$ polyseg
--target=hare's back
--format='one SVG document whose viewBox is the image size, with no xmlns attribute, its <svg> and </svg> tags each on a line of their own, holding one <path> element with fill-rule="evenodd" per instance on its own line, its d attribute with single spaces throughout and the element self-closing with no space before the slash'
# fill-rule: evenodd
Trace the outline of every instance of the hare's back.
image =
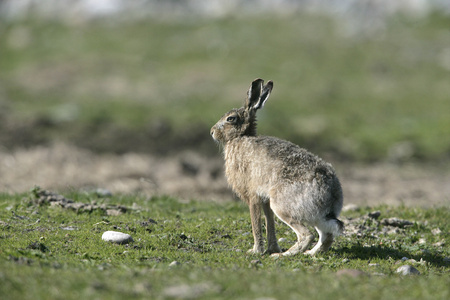
<svg viewBox="0 0 450 300">
<path fill-rule="evenodd" d="M 277 165 L 281 166 L 286 174 L 290 176 L 307 176 L 318 172 L 326 176 L 334 176 L 334 170 L 332 166 L 317 156 L 293 143 L 288 141 L 273 137 L 267 136 L 259 136 L 254 139 L 255 146 L 260 149 L 268 156 L 267 159 L 269 160 L 278 162 Z"/>
</svg>

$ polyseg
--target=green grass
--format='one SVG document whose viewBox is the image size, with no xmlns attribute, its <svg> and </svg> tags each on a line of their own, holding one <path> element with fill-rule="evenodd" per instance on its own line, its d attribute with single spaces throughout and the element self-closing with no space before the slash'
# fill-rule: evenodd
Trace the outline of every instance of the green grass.
<svg viewBox="0 0 450 300">
<path fill-rule="evenodd" d="M 450 120 L 448 116 L 450 87 L 448 83 L 450 42 L 446 33 L 450 24 L 450 17 L 437 14 L 419 20 L 396 17 L 389 21 L 385 31 L 368 36 L 350 36 L 345 33 L 344 25 L 322 16 L 300 14 L 279 16 L 230 17 L 221 19 L 164 22 L 153 20 L 134 22 L 92 22 L 77 26 L 59 23 L 28 20 L 17 23 L 6 23 L 1 32 L 4 42 L 0 44 L 0 73 L 3 116 L 19 123 L 33 122 L 29 129 L 38 128 L 34 135 L 42 135 L 43 140 L 57 138 L 84 145 L 88 136 L 112 135 L 115 131 L 128 130 L 126 136 L 138 135 L 162 122 L 169 124 L 171 130 L 165 133 L 181 139 L 191 129 L 199 130 L 199 139 L 208 140 L 209 129 L 223 113 L 231 108 L 240 106 L 251 80 L 257 77 L 274 80 L 275 88 L 265 110 L 260 113 L 260 133 L 289 139 L 314 151 L 327 152 L 350 159 L 368 161 L 390 158 L 436 160 L 447 158 L 450 150 Z M 406 153 L 392 154 L 398 143 L 408 146 Z M 141 141 L 133 143 L 128 139 L 122 142 L 133 150 Z M 210 153 L 216 153 L 211 144 Z M 109 132 L 112 123 L 115 127 Z"/>
<path fill-rule="evenodd" d="M 251 227 L 247 208 L 240 202 L 217 203 L 192 201 L 183 203 L 169 197 L 115 196 L 110 199 L 97 197 L 93 194 L 72 192 L 67 197 L 79 202 L 95 204 L 121 204 L 129 208 L 126 213 L 116 216 L 109 216 L 99 209 L 89 213 L 35 204 L 32 193 L 24 195 L 0 195 L 0 292 L 3 299 L 78 299 L 82 298 L 121 299 L 128 297 L 139 299 L 164 299 L 169 298 L 194 299 L 255 299 L 264 297 L 278 299 L 427 299 L 448 299 L 450 247 L 432 245 L 443 240 L 448 241 L 450 211 L 448 207 L 427 209 L 383 206 L 344 213 L 342 218 L 349 219 L 366 228 L 359 237 L 353 236 L 340 236 L 330 251 L 314 258 L 300 255 L 294 257 L 275 259 L 265 256 L 250 255 L 245 252 L 252 246 Z M 414 225 L 390 234 L 380 234 L 383 226 L 377 221 L 360 217 L 375 209 L 381 210 L 381 218 L 395 217 L 414 221 Z M 105 230 L 115 230 L 131 234 L 135 241 L 128 245 L 116 245 L 100 240 Z M 287 249 L 294 241 L 296 237 L 287 226 L 278 221 L 277 227 L 278 237 L 287 238 L 280 246 Z M 401 264 L 411 264 L 422 273 L 418 276 L 400 276 L 394 272 Z M 335 275 L 340 269 L 360 269 L 368 275 L 355 278 Z M 401 261 L 403 257 L 414 259 L 418 263 Z M 172 261 L 178 261 L 181 265 L 169 266 Z M 438 227 L 442 233 L 431 233 Z M 418 240 L 425 239 L 425 245 Z M 149 217 L 157 223 L 149 222 Z"/>
</svg>

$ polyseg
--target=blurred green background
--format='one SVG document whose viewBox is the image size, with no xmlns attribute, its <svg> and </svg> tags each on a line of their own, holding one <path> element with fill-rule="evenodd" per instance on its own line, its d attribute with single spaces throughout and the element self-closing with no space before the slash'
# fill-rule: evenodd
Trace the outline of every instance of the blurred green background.
<svg viewBox="0 0 450 300">
<path fill-rule="evenodd" d="M 184 149 L 195 149 L 207 155 L 217 155 L 218 151 L 209 134 L 210 127 L 230 108 L 240 107 L 250 82 L 257 77 L 273 80 L 275 85 L 271 98 L 259 115 L 259 133 L 288 139 L 315 152 L 342 160 L 369 162 L 382 160 L 399 161 L 439 161 L 450 157 L 450 15 L 435 11 L 419 18 L 398 14 L 385 19 L 383 26 L 372 31 L 355 32 L 342 20 L 320 13 L 297 13 L 271 14 L 231 14 L 219 17 L 115 19 L 106 17 L 79 22 L 67 22 L 30 16 L 18 19 L 2 18 L 0 32 L 0 144 L 3 150 L 51 143 L 56 140 L 101 152 L 123 153 L 130 151 L 169 155 Z"/>
</svg>

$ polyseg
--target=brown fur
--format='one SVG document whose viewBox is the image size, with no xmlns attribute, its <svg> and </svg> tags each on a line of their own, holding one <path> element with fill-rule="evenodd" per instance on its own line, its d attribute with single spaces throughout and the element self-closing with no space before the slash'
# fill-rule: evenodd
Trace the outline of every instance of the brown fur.
<svg viewBox="0 0 450 300">
<path fill-rule="evenodd" d="M 263 107 L 269 96 L 274 84 L 270 80 L 265 86 L 262 79 L 255 79 L 250 87 L 243 107 L 238 109 L 232 109 L 221 118 L 211 129 L 211 134 L 214 139 L 224 145 L 225 171 L 228 182 L 232 189 L 243 201 L 249 205 L 254 239 L 254 247 L 248 251 L 255 253 L 281 253 L 275 236 L 274 213 L 284 222 L 290 226 L 297 234 L 298 242 L 282 255 L 291 255 L 301 252 L 305 252 L 313 240 L 313 236 L 305 225 L 314 226 L 319 233 L 319 243 L 309 253 L 314 254 L 318 251 L 326 251 L 331 245 L 334 236 L 343 231 L 342 221 L 336 220 L 342 207 L 343 200 L 341 186 L 332 166 L 316 156 L 290 142 L 273 137 L 257 136 L 256 131 L 256 111 Z M 264 243 L 261 231 L 261 207 L 264 212 L 266 219 L 266 233 L 268 241 L 268 249 L 264 252 Z"/>
</svg>

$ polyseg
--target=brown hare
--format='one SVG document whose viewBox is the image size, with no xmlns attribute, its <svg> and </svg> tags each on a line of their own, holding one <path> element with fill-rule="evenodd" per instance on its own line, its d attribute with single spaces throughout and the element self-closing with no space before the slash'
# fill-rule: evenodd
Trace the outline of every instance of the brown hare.
<svg viewBox="0 0 450 300">
<path fill-rule="evenodd" d="M 263 79 L 256 79 L 251 83 L 243 108 L 229 110 L 212 128 L 211 133 L 213 139 L 223 145 L 225 164 L 225 173 L 229 184 L 233 190 L 243 201 L 249 205 L 254 241 L 254 247 L 247 252 L 260 254 L 267 253 L 276 256 L 282 255 L 286 256 L 304 252 L 311 255 L 329 250 L 334 238 L 343 232 L 343 223 L 338 219 L 343 203 L 343 196 L 340 183 L 332 166 L 318 157 L 290 142 L 273 137 L 256 135 L 256 112 L 264 106 L 273 88 L 273 82 L 269 81 L 264 85 Z M 277 242 L 275 232 L 274 213 L 280 219 L 294 230 L 299 240 L 283 254 Z M 265 214 L 268 248 L 264 252 L 264 242 L 261 230 L 261 207 Z M 319 235 L 319 241 L 311 250 L 307 251 L 314 237 L 305 225 L 314 226 Z"/>
</svg>

